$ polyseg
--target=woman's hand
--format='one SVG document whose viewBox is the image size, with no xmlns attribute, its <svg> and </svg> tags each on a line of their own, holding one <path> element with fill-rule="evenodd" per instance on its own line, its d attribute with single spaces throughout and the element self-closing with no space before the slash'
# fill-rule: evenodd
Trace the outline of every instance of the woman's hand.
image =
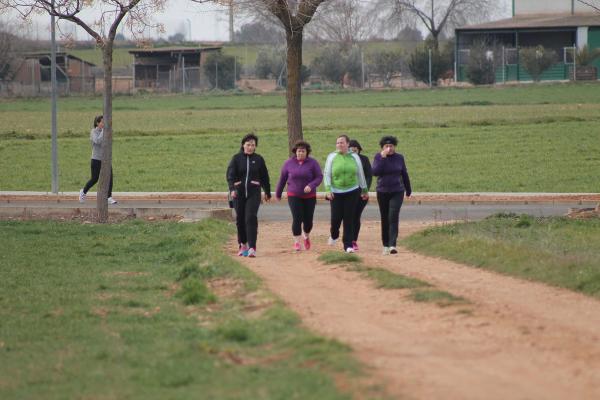
<svg viewBox="0 0 600 400">
<path fill-rule="evenodd" d="M 366 201 L 367 200 L 369 199 L 369 194 L 367 193 L 363 193 L 361 196 L 362 200 Z"/>
<path fill-rule="evenodd" d="M 304 189 L 304 193 L 310 193 L 312 190 L 310 186 L 308 184 Z"/>
<path fill-rule="evenodd" d="M 235 190 L 230 192 L 230 196 L 232 199 L 236 199 L 237 198 L 237 194 Z"/>
</svg>

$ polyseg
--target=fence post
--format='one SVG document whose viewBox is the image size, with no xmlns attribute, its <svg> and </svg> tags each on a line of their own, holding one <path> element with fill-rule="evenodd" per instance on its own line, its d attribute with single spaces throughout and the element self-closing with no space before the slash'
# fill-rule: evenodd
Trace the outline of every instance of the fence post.
<svg viewBox="0 0 600 400">
<path fill-rule="evenodd" d="M 237 79 L 237 56 L 234 56 L 234 67 L 233 84 L 233 88 L 234 90 L 237 86 L 236 87 Z"/>
<path fill-rule="evenodd" d="M 428 49 L 429 59 L 429 86 L 431 89 L 432 85 L 432 53 L 431 48 Z"/>
<path fill-rule="evenodd" d="M 577 81 L 576 76 L 576 53 L 577 49 L 575 43 L 573 46 L 573 79 L 575 83 Z"/>
<path fill-rule="evenodd" d="M 506 84 L 506 69 L 505 52 L 505 48 L 506 47 L 502 46 L 502 74 L 503 84 Z"/>
<path fill-rule="evenodd" d="M 218 89 L 218 61 L 215 60 L 215 89 Z"/>
<path fill-rule="evenodd" d="M 182 93 L 185 94 L 186 90 L 185 73 L 185 57 L 182 57 Z"/>
</svg>

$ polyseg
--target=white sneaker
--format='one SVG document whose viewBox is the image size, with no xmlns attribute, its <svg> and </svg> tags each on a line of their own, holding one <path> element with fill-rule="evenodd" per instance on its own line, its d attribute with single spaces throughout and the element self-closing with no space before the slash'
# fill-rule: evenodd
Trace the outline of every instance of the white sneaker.
<svg viewBox="0 0 600 400">
<path fill-rule="evenodd" d="M 119 203 L 116 200 L 111 197 L 108 197 L 108 204 L 113 205 Z"/>
<path fill-rule="evenodd" d="M 395 247 L 390 247 L 389 252 L 391 254 L 397 254 L 398 252 Z"/>
<path fill-rule="evenodd" d="M 337 240 L 338 239 L 334 239 L 330 237 L 329 237 L 328 241 L 328 245 L 333 246 L 336 244 Z"/>
<path fill-rule="evenodd" d="M 348 247 L 346 250 L 346 253 L 355 253 L 355 251 L 352 247 Z"/>
<path fill-rule="evenodd" d="M 385 255 L 389 255 L 390 253 L 390 248 L 388 247 L 383 247 L 383 249 L 382 254 Z"/>
<path fill-rule="evenodd" d="M 86 199 L 86 193 L 84 193 L 84 189 L 81 189 L 79 193 L 79 201 L 80 203 L 84 203 Z"/>
</svg>

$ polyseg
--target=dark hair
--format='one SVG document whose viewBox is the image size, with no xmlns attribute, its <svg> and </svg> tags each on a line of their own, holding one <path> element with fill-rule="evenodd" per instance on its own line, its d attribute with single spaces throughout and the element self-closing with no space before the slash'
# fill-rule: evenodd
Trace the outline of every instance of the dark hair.
<svg viewBox="0 0 600 400">
<path fill-rule="evenodd" d="M 385 136 L 383 137 L 382 137 L 379 143 L 380 147 L 383 148 L 383 146 L 387 144 L 391 144 L 395 146 L 397 146 L 398 141 L 396 137 L 392 136 Z"/>
<path fill-rule="evenodd" d="M 254 140 L 257 147 L 258 145 L 258 138 L 255 134 L 251 133 L 248 133 L 242 138 L 241 143 L 242 147 L 247 142 L 251 140 Z"/>
<path fill-rule="evenodd" d="M 354 147 L 358 148 L 359 152 L 359 154 L 363 150 L 360 144 L 357 140 L 352 139 L 352 140 L 349 141 L 349 147 Z"/>
<path fill-rule="evenodd" d="M 298 149 L 301 148 L 305 149 L 307 153 L 307 156 L 310 155 L 311 151 L 311 147 L 309 143 L 305 141 L 300 140 L 295 143 L 292 149 L 292 152 L 295 154 Z"/>
<path fill-rule="evenodd" d="M 94 124 L 93 122 L 94 128 L 98 127 L 99 123 L 103 120 L 103 115 L 99 115 L 94 118 Z"/>
<path fill-rule="evenodd" d="M 346 142 L 350 142 L 350 140 L 349 136 L 345 134 L 340 134 L 342 135 L 338 135 L 338 138 L 337 136 L 336 140 L 340 138 L 341 137 L 345 138 Z"/>
</svg>

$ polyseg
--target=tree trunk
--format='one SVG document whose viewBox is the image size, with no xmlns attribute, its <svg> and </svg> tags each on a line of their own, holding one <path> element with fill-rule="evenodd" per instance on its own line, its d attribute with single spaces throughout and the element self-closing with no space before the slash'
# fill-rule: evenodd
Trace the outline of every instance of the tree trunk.
<svg viewBox="0 0 600 400">
<path fill-rule="evenodd" d="M 299 30 L 290 34 L 289 30 L 286 35 L 287 45 L 287 89 L 286 93 L 287 99 L 287 113 L 288 119 L 287 123 L 288 131 L 288 141 L 290 154 L 295 142 L 303 139 L 301 108 L 301 75 L 303 32 Z"/>
<path fill-rule="evenodd" d="M 112 166 L 112 62 L 112 43 L 106 43 L 103 48 L 104 82 L 104 96 L 103 115 L 104 127 L 102 149 L 103 147 L 103 155 L 97 193 L 97 212 L 98 222 L 105 223 L 108 221 L 108 204 L 107 200 Z"/>
</svg>

